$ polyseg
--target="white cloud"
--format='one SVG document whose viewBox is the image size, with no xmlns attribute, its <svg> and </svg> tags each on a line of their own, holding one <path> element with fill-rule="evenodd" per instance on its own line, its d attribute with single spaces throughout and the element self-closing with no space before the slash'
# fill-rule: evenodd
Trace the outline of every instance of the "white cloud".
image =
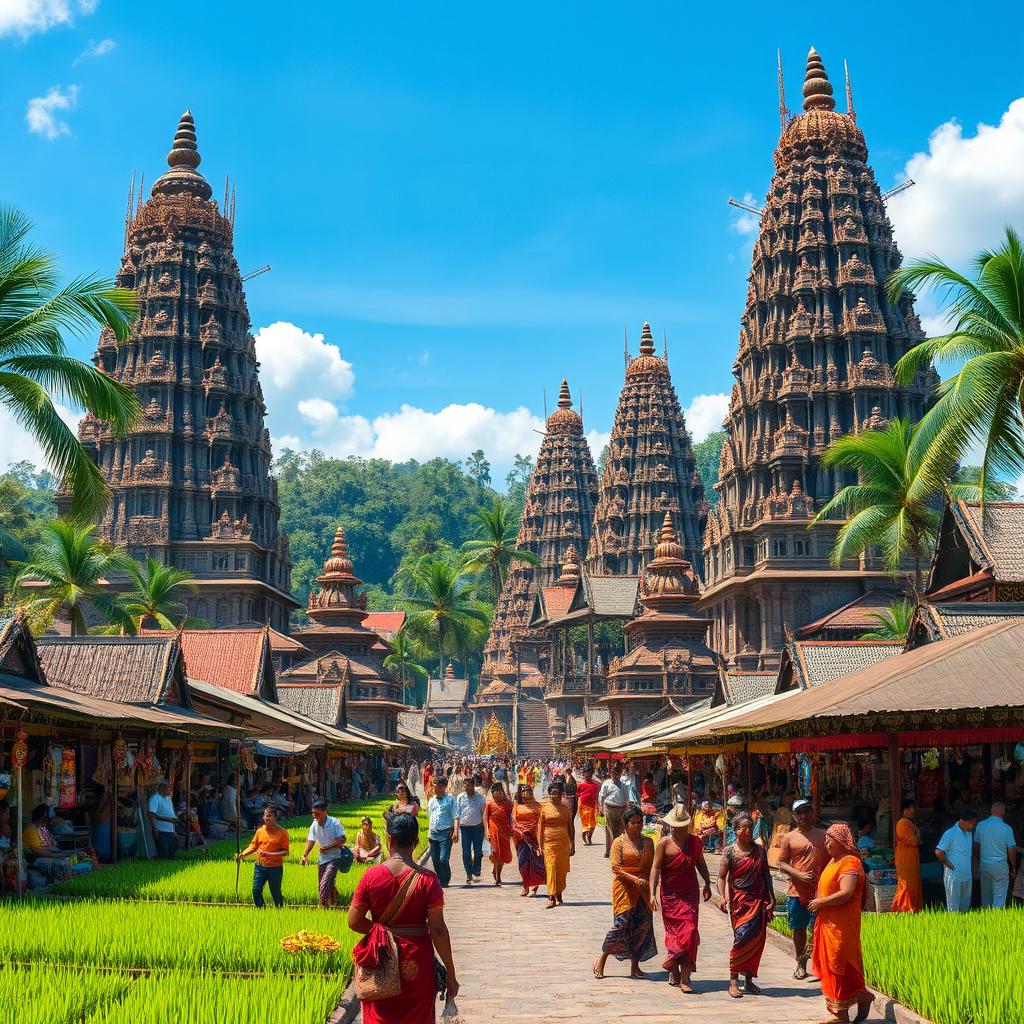
<svg viewBox="0 0 1024 1024">
<path fill-rule="evenodd" d="M 97 42 L 90 40 L 89 44 L 75 59 L 71 64 L 74 66 L 87 59 L 98 59 L 104 57 L 115 49 L 117 44 L 113 39 L 106 38 Z"/>
<path fill-rule="evenodd" d="M 909 259 L 922 258 L 932 254 L 956 267 L 963 269 L 978 251 L 998 245 L 1005 224 L 1020 225 L 1024 220 L 1024 97 L 1012 101 L 997 125 L 978 124 L 973 134 L 965 134 L 963 126 L 953 119 L 939 126 L 930 135 L 927 152 L 918 152 L 907 162 L 901 179 L 912 178 L 916 185 L 892 198 L 887 205 L 901 251 Z"/>
<path fill-rule="evenodd" d="M 70 125 L 58 115 L 64 112 L 71 112 L 77 107 L 78 85 L 70 85 L 64 93 L 59 86 L 52 86 L 45 96 L 31 98 L 28 102 L 26 112 L 26 122 L 31 133 L 43 135 L 47 139 L 53 140 L 62 135 L 70 134 Z"/>
<path fill-rule="evenodd" d="M 343 399 L 352 395 L 355 377 L 351 363 L 342 358 L 338 346 L 326 342 L 323 334 L 309 334 L 293 323 L 278 321 L 260 329 L 255 336 L 257 355 L 262 367 L 261 380 L 265 392 L 284 393 L 283 398 L 298 385 L 302 386 L 304 396 L 309 396 L 308 388 L 313 385 L 319 397 Z"/>
<path fill-rule="evenodd" d="M 731 206 L 732 218 L 729 229 L 742 236 L 752 238 L 756 236 L 760 226 L 760 219 L 757 215 Z M 757 207 L 757 202 L 752 193 L 746 192 L 741 201 L 748 205 Z"/>
<path fill-rule="evenodd" d="M 35 33 L 44 32 L 54 27 L 69 25 L 73 22 L 75 13 L 92 14 L 98 4 L 98 0 L 22 0 L 0 0 L 0 37 L 7 35 L 18 35 L 25 39 Z"/>
<path fill-rule="evenodd" d="M 14 417 L 6 407 L 0 405 L 0 435 L 3 439 L 3 452 L 0 458 L 0 471 L 4 471 L 12 464 L 26 459 L 41 468 L 48 466 L 39 445 L 35 439 Z M 82 413 L 74 411 L 60 404 L 56 404 L 57 413 L 64 422 L 76 432 L 82 417 Z"/>
<path fill-rule="evenodd" d="M 605 447 L 609 444 L 611 435 L 610 433 L 593 429 L 586 432 L 586 437 L 595 465 L 600 458 L 601 453 Z"/>
<path fill-rule="evenodd" d="M 694 397 L 684 411 L 685 422 L 694 443 L 704 440 L 710 433 L 722 429 L 722 422 L 728 410 L 729 396 L 723 392 L 715 394 L 701 394 Z"/>
</svg>

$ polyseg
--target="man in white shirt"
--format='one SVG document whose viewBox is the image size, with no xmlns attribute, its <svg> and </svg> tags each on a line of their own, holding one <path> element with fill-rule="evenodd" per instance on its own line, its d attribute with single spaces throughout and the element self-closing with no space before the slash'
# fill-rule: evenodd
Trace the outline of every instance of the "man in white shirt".
<svg viewBox="0 0 1024 1024">
<path fill-rule="evenodd" d="M 169 793 L 169 786 L 165 779 L 158 783 L 156 792 L 150 796 L 147 807 L 148 816 L 154 832 L 157 855 L 162 859 L 173 859 L 175 846 L 174 839 L 175 826 L 178 820 Z"/>
<path fill-rule="evenodd" d="M 623 818 L 628 800 L 628 792 L 622 781 L 622 766 L 620 762 L 613 762 L 610 771 L 610 777 L 603 781 L 598 794 L 598 804 L 600 812 L 605 818 L 606 851 L 604 857 L 609 858 L 612 840 L 623 832 Z"/>
<path fill-rule="evenodd" d="M 627 803 L 634 803 L 639 804 L 639 800 L 637 782 L 637 777 L 632 762 L 627 761 L 624 766 L 621 777 L 621 783 L 625 790 Z"/>
<path fill-rule="evenodd" d="M 458 823 L 458 833 L 461 837 L 463 863 L 467 874 L 466 886 L 472 885 L 474 881 L 479 882 L 482 862 L 482 850 L 484 829 L 483 818 L 486 802 L 484 795 L 476 789 L 476 778 L 472 775 L 467 775 L 463 781 L 464 789 L 456 798 L 456 807 Z"/>
<path fill-rule="evenodd" d="M 321 908 L 333 907 L 337 903 L 336 876 L 339 870 L 342 847 L 346 845 L 346 833 L 343 825 L 339 820 L 328 815 L 326 801 L 318 800 L 312 806 L 313 820 L 310 827 L 301 860 L 301 866 L 307 866 L 309 855 L 315 843 L 318 847 L 318 877 L 319 903 Z"/>
<path fill-rule="evenodd" d="M 1005 908 L 1008 891 L 1016 872 L 1016 845 L 1013 829 L 1004 821 L 1005 805 L 1002 801 L 995 801 L 991 806 L 990 816 L 977 824 L 974 833 L 974 841 L 979 853 L 979 873 L 981 892 L 981 905 L 985 908 Z"/>
<path fill-rule="evenodd" d="M 232 774 L 228 778 L 223 788 L 220 803 L 221 818 L 233 826 L 238 820 L 238 775 Z"/>
<path fill-rule="evenodd" d="M 965 807 L 961 813 L 960 819 L 943 834 L 936 849 L 936 860 L 944 866 L 943 876 L 948 912 L 966 912 L 970 910 L 972 887 L 973 830 L 977 823 L 977 814 L 971 807 Z"/>
</svg>

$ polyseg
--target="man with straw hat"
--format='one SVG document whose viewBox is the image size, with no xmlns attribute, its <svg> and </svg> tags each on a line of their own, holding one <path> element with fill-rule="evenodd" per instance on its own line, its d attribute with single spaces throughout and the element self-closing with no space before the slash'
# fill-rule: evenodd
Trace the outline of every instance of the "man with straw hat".
<svg viewBox="0 0 1024 1024">
<path fill-rule="evenodd" d="M 684 994 L 693 993 L 689 978 L 696 967 L 696 956 L 699 943 L 698 921 L 700 900 L 710 901 L 712 893 L 709 873 L 704 857 L 702 840 L 689 831 L 691 818 L 684 804 L 676 804 L 670 812 L 660 819 L 671 831 L 657 843 L 652 870 L 652 909 L 658 910 L 660 887 L 660 903 L 665 929 L 666 958 L 662 966 L 669 972 L 669 985 L 678 986 Z M 698 887 L 697 874 L 703 879 L 703 891 Z"/>
</svg>

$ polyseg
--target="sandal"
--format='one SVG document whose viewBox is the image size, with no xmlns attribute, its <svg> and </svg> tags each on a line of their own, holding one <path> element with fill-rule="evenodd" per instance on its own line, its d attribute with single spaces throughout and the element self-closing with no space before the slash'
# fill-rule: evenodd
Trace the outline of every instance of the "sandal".
<svg viewBox="0 0 1024 1024">
<path fill-rule="evenodd" d="M 792 976 L 797 980 L 804 980 L 809 976 L 806 967 L 806 961 L 798 961 L 797 967 Z"/>
<path fill-rule="evenodd" d="M 549 899 L 545 909 L 554 909 L 557 905 L 554 899 Z"/>
<path fill-rule="evenodd" d="M 688 982 L 683 983 L 681 982 L 679 987 L 681 992 L 685 994 L 693 994 L 694 990 L 691 984 Z"/>
<path fill-rule="evenodd" d="M 601 981 L 604 977 L 603 969 L 598 967 L 598 961 L 595 961 L 592 969 L 594 978 Z"/>
</svg>

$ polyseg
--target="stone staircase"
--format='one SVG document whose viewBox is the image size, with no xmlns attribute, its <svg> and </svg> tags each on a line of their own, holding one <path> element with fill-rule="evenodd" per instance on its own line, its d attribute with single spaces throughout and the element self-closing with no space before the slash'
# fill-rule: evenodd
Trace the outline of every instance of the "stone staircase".
<svg viewBox="0 0 1024 1024">
<path fill-rule="evenodd" d="M 518 735 L 518 754 L 532 758 L 550 758 L 553 753 L 548 718 L 547 705 L 541 701 L 521 698 L 519 702 Z"/>
</svg>

